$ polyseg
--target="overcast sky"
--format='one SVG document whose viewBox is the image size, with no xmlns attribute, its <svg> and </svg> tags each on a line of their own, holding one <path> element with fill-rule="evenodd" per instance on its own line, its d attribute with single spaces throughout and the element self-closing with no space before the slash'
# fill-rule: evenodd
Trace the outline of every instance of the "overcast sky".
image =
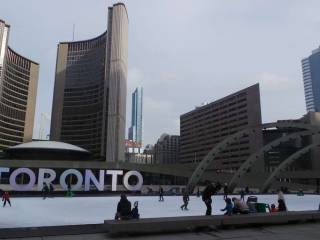
<svg viewBox="0 0 320 240">
<path fill-rule="evenodd" d="M 129 53 L 127 111 L 127 127 L 131 116 L 131 93 L 138 84 L 144 87 L 144 126 L 143 133 L 144 143 L 154 143 L 162 133 L 179 134 L 179 116 L 204 102 L 210 102 L 256 83 L 260 83 L 263 122 L 300 117 L 305 113 L 305 107 L 301 67 L 301 59 L 310 55 L 311 51 L 320 45 L 320 1 L 316 0 L 250 0 L 126 0 L 129 19 Z M 107 8 L 117 1 L 108 0 L 1 0 L 0 17 L 11 25 L 9 45 L 21 54 L 40 63 L 40 69 L 34 137 L 39 138 L 40 113 L 51 114 L 57 44 L 62 41 L 72 41 L 72 30 L 75 23 L 75 40 L 82 40 L 100 35 L 107 28 Z"/>
</svg>

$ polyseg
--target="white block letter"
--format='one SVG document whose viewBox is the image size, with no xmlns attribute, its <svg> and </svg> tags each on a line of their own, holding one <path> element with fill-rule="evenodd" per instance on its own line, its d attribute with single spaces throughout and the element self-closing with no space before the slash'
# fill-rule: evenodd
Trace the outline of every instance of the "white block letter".
<svg viewBox="0 0 320 240">
<path fill-rule="evenodd" d="M 34 185 L 36 181 L 36 178 L 34 173 L 31 169 L 27 168 L 19 168 L 15 170 L 14 170 L 11 175 L 9 180 L 12 188 L 17 191 L 26 191 L 31 190 Z M 16 182 L 16 178 L 20 173 L 25 173 L 29 176 L 30 180 L 28 184 L 17 184 Z"/>
<path fill-rule="evenodd" d="M 85 191 L 90 191 L 90 181 L 91 179 L 97 189 L 100 191 L 103 191 L 104 189 L 104 176 L 105 172 L 104 170 L 100 170 L 99 173 L 99 182 L 97 179 L 94 175 L 92 171 L 93 170 L 90 170 L 86 169 L 85 174 Z"/>
<path fill-rule="evenodd" d="M 60 183 L 61 187 L 65 190 L 68 190 L 68 185 L 67 185 L 65 180 L 68 175 L 73 174 L 77 177 L 77 183 L 73 185 L 71 185 L 71 190 L 80 190 L 83 182 L 83 178 L 81 172 L 75 169 L 68 169 L 61 174 L 60 179 Z"/>
<path fill-rule="evenodd" d="M 112 175 L 112 191 L 117 191 L 117 179 L 118 175 L 123 175 L 123 171 L 121 170 L 107 170 L 106 173 L 108 175 Z"/>
<path fill-rule="evenodd" d="M 50 183 L 54 181 L 56 177 L 56 172 L 52 169 L 44 169 L 40 168 L 39 170 L 38 179 L 38 189 L 40 192 L 43 188 L 43 184 L 46 183 L 49 187 L 50 185 Z M 45 174 L 49 174 L 49 177 L 45 178 Z"/>
<path fill-rule="evenodd" d="M 124 176 L 123 180 L 123 184 L 127 190 L 132 191 L 137 191 L 141 190 L 143 183 L 143 178 L 141 174 L 137 171 L 128 171 Z M 135 184 L 137 185 L 130 185 L 129 182 L 129 178 L 132 176 L 136 176 L 138 180 L 139 181 Z"/>
</svg>

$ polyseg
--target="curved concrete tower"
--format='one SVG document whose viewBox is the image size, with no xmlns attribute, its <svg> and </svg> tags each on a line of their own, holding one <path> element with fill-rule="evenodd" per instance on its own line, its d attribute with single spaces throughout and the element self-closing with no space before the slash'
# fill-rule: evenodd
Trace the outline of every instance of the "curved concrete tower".
<svg viewBox="0 0 320 240">
<path fill-rule="evenodd" d="M 58 45 L 57 61 L 51 125 L 51 140 L 61 141 L 73 144 L 89 150 L 93 155 L 95 160 L 113 161 L 112 162 L 124 160 L 125 119 L 126 117 L 126 92 L 127 70 L 128 46 L 128 18 L 126 9 L 124 4 L 118 3 L 108 9 L 108 31 L 95 38 L 83 41 L 69 42 L 63 42 Z"/>
<path fill-rule="evenodd" d="M 39 64 L 27 58 L 20 55 L 7 45 L 8 42 L 10 26 L 0 19 L 0 150 L 5 149 L 11 146 L 17 145 L 23 142 L 27 142 L 32 141 L 36 100 L 39 71 Z"/>
</svg>

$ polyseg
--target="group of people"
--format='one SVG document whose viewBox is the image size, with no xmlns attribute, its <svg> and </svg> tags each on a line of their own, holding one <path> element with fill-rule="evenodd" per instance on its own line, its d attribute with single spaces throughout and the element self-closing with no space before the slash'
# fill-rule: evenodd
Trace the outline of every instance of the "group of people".
<svg viewBox="0 0 320 240">
<path fill-rule="evenodd" d="M 138 204 L 137 200 L 134 204 L 134 208 L 131 209 L 131 202 L 128 200 L 126 195 L 125 194 L 121 194 L 120 201 L 118 202 L 116 215 L 115 216 L 115 220 L 122 220 L 139 219 L 140 217 L 140 216 L 138 208 Z"/>
</svg>

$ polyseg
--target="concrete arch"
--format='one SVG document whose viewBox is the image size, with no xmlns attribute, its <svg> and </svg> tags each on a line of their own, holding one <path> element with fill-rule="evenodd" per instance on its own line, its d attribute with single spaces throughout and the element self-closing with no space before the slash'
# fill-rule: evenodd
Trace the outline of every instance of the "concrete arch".
<svg viewBox="0 0 320 240">
<path fill-rule="evenodd" d="M 266 192 L 270 187 L 272 183 L 282 170 L 287 167 L 300 157 L 302 155 L 306 153 L 310 150 L 315 147 L 320 147 L 320 143 L 318 142 L 309 145 L 301 149 L 290 156 L 279 165 L 270 175 L 266 181 L 265 181 L 260 189 L 261 192 Z"/>
<path fill-rule="evenodd" d="M 311 135 L 317 133 L 318 133 L 319 129 L 315 128 L 314 130 L 301 131 L 281 137 L 267 144 L 257 151 L 248 157 L 247 159 L 236 172 L 231 179 L 228 184 L 230 192 L 234 192 L 233 191 L 237 185 L 237 184 L 241 179 L 253 165 L 255 163 L 260 160 L 262 155 L 266 152 L 279 145 L 282 143 L 295 139 L 302 138 L 300 137 Z"/>
<path fill-rule="evenodd" d="M 310 130 L 314 130 L 315 131 L 320 129 L 309 124 L 299 123 L 292 121 L 285 121 L 279 122 L 268 123 L 253 127 L 242 130 L 236 133 L 231 135 L 224 140 L 219 143 L 211 150 L 209 152 L 203 159 L 199 164 L 192 174 L 186 187 L 190 193 L 192 191 L 201 178 L 203 174 L 208 167 L 214 160 L 216 155 L 222 151 L 232 143 L 241 137 L 246 135 L 251 132 L 255 132 L 258 129 L 263 129 L 275 127 L 282 128 L 280 127 L 293 128 L 298 128 Z"/>
</svg>

